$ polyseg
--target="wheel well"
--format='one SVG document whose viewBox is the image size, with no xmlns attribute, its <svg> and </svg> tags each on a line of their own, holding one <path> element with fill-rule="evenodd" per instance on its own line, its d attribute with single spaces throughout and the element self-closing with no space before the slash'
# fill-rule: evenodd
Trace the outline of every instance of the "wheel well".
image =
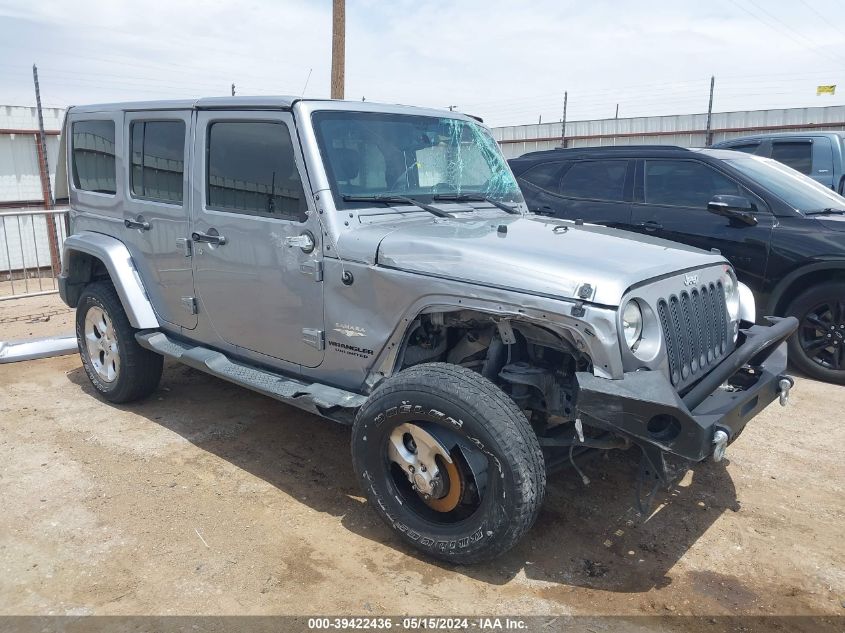
<svg viewBox="0 0 845 633">
<path fill-rule="evenodd" d="M 792 280 L 787 285 L 776 298 L 773 311 L 775 315 L 783 315 L 788 306 L 795 298 L 799 294 L 813 286 L 830 281 L 841 281 L 845 282 L 845 268 L 830 268 L 832 269 L 812 270 L 808 271 Z"/>
<path fill-rule="evenodd" d="M 68 255 L 67 270 L 66 268 L 67 283 L 66 302 L 72 307 L 76 307 L 80 296 L 86 285 L 97 280 L 111 280 L 108 271 L 102 260 L 90 254 L 79 251 L 71 251 Z"/>
<path fill-rule="evenodd" d="M 527 320 L 511 319 L 473 310 L 457 310 L 452 312 L 433 312 L 419 315 L 408 329 L 396 359 L 395 372 L 421 363 L 444 362 L 465 367 L 479 373 L 499 386 L 514 399 L 530 418 L 541 418 L 540 425 L 545 426 L 551 416 L 565 421 L 573 411 L 574 374 L 578 371 L 592 371 L 591 359 L 577 348 L 575 340 Z"/>
</svg>

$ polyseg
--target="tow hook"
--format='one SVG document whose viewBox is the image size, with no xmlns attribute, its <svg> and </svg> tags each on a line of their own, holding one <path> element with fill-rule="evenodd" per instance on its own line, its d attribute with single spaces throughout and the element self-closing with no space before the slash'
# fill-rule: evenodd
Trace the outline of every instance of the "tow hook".
<svg viewBox="0 0 845 633">
<path fill-rule="evenodd" d="M 794 381 L 792 377 L 788 376 L 781 376 L 778 383 L 779 401 L 780 405 L 784 407 L 788 404 L 791 389 L 794 385 Z"/>
<path fill-rule="evenodd" d="M 713 447 L 712 458 L 714 462 L 720 462 L 724 458 L 729 438 L 728 434 L 722 430 L 718 430 L 714 433 L 713 440 Z"/>
</svg>

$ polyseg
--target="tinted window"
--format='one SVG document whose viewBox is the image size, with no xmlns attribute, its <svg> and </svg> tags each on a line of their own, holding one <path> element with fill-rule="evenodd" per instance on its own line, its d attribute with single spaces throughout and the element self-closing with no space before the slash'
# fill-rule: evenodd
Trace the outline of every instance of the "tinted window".
<svg viewBox="0 0 845 633">
<path fill-rule="evenodd" d="M 185 125 L 183 121 L 136 121 L 131 124 L 131 171 L 130 180 L 131 191 L 135 196 L 169 202 L 181 203 L 183 198 L 184 148 L 185 142 Z"/>
<path fill-rule="evenodd" d="M 760 146 L 759 141 L 754 143 L 743 144 L 727 146 L 725 149 L 747 153 L 754 154 Z"/>
<path fill-rule="evenodd" d="M 771 158 L 783 163 L 804 174 L 810 174 L 812 171 L 812 143 L 808 141 L 804 142 L 795 142 L 773 141 L 772 148 Z"/>
<path fill-rule="evenodd" d="M 845 209 L 845 199 L 814 180 L 797 172 L 778 162 L 757 157 L 741 157 L 737 159 L 731 159 L 726 162 L 752 179 L 767 190 L 781 199 L 792 208 L 802 211 L 816 211 L 828 208 Z"/>
<path fill-rule="evenodd" d="M 96 120 L 94 121 L 77 121 L 72 124 L 72 173 L 74 188 L 81 190 L 112 194 L 116 193 L 115 136 L 115 126 L 113 121 Z"/>
<path fill-rule="evenodd" d="M 582 161 L 573 163 L 563 176 L 559 186 L 561 194 L 568 197 L 613 201 L 622 201 L 624 196 L 624 186 L 627 167 L 627 160 L 607 160 L 605 161 Z"/>
<path fill-rule="evenodd" d="M 718 194 L 743 195 L 737 184 L 706 164 L 694 161 L 648 160 L 645 169 L 645 202 L 652 204 L 693 207 L 704 209 L 712 198 Z"/>
<path fill-rule="evenodd" d="M 568 163 L 556 162 L 549 162 L 540 164 L 530 168 L 519 178 L 542 189 L 556 193 L 558 193 L 560 181 L 564 166 Z"/>
<path fill-rule="evenodd" d="M 291 138 L 287 127 L 283 123 L 265 122 L 221 122 L 211 124 L 208 136 L 207 165 L 207 207 L 226 211 L 271 217 L 304 221 L 307 208 L 302 185 L 295 161 Z"/>
</svg>

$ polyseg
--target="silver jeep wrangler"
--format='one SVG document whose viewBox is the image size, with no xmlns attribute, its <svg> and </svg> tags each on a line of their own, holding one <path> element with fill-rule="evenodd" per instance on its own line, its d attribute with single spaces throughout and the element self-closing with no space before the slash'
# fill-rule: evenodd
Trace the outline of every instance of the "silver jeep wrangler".
<svg viewBox="0 0 845 633">
<path fill-rule="evenodd" d="M 83 365 L 96 390 L 116 404 L 148 396 L 159 385 L 163 358 L 172 359 L 351 427 L 353 466 L 371 506 L 406 542 L 436 557 L 461 564 L 490 558 L 512 547 L 534 522 L 544 496 L 547 471 L 576 462 L 585 451 L 637 448 L 642 458 L 640 474 L 654 490 L 677 474 L 674 464 L 720 458 L 748 421 L 775 399 L 789 395 L 785 340 L 798 326 L 794 317 L 755 326 L 753 298 L 721 255 L 607 228 L 530 214 L 498 146 L 480 120 L 457 113 L 388 105 L 275 97 L 237 97 L 72 107 L 65 120 L 60 167 L 66 173 L 71 223 L 60 281 L 61 297 L 77 311 L 76 328 Z"/>
</svg>

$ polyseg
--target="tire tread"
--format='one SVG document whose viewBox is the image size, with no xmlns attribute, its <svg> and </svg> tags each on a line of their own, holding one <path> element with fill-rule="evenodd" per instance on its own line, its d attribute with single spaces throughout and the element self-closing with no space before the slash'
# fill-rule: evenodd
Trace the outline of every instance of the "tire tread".
<svg viewBox="0 0 845 633">
<path fill-rule="evenodd" d="M 480 418 L 485 420 L 487 430 L 512 468 L 518 501 L 509 517 L 506 531 L 487 549 L 457 557 L 453 554 L 443 557 L 451 562 L 471 563 L 492 558 L 513 547 L 535 522 L 544 498 L 546 482 L 545 463 L 537 438 L 526 417 L 513 400 L 491 381 L 479 374 L 461 366 L 440 362 L 417 365 L 404 370 L 384 382 L 375 389 L 367 404 L 393 393 L 434 392 L 440 397 L 470 409 Z M 370 414 L 366 403 L 359 412 L 353 430 L 353 448 L 356 443 L 356 430 L 361 431 L 359 420 Z"/>
<path fill-rule="evenodd" d="M 109 281 L 97 281 L 88 285 L 80 296 L 78 307 L 87 306 L 86 300 L 90 297 L 102 303 L 112 321 L 120 345 L 121 374 L 115 389 L 108 391 L 101 389 L 92 378 L 92 384 L 108 401 L 115 403 L 126 403 L 143 398 L 153 393 L 159 384 L 163 365 L 163 357 L 140 346 L 135 339 L 135 330 L 130 323 L 114 286 Z M 84 354 L 82 344 L 81 323 L 84 319 L 84 313 L 78 309 L 76 326 L 80 355 Z M 86 366 L 86 372 L 90 371 Z"/>
</svg>

